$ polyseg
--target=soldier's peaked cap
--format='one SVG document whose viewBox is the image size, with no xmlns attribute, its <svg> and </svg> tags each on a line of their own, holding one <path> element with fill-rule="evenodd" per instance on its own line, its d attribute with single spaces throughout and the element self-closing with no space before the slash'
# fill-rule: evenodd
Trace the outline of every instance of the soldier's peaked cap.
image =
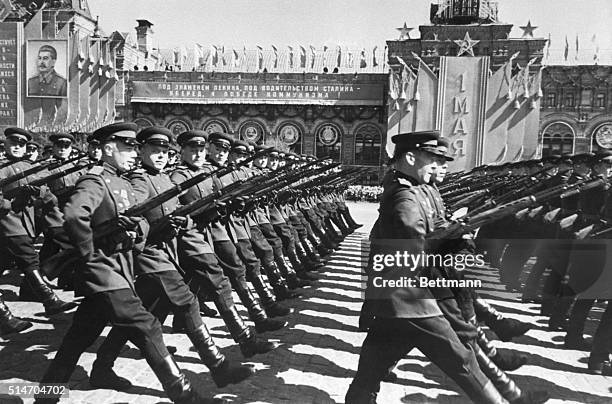
<svg viewBox="0 0 612 404">
<path fill-rule="evenodd" d="M 18 137 L 23 138 L 27 141 L 28 141 L 32 140 L 32 136 L 30 132 L 24 129 L 16 127 L 9 127 L 4 130 L 4 135 L 7 137 Z"/>
<path fill-rule="evenodd" d="M 411 132 L 398 134 L 392 137 L 392 142 L 396 144 L 396 151 L 420 150 L 437 153 L 437 148 L 440 137 L 439 131 L 433 130 L 429 131 Z"/>
<path fill-rule="evenodd" d="M 147 143 L 155 145 L 164 146 L 168 146 L 172 140 L 173 136 L 171 131 L 164 127 L 151 126 L 143 129 L 137 135 L 137 140 L 141 143 Z"/>
<path fill-rule="evenodd" d="M 232 136 L 228 134 L 220 132 L 214 132 L 209 134 L 209 141 L 212 143 L 226 143 L 230 146 L 233 144 L 234 140 Z"/>
<path fill-rule="evenodd" d="M 92 140 L 96 140 L 102 143 L 106 141 L 115 140 L 119 140 L 126 144 L 133 145 L 137 144 L 136 134 L 138 127 L 135 123 L 127 122 L 122 122 L 118 123 L 115 123 L 101 127 L 92 133 L 91 138 Z"/>
<path fill-rule="evenodd" d="M 55 133 L 49 136 L 49 140 L 53 143 L 63 139 L 68 140 L 73 143 L 75 142 L 75 138 L 72 134 L 68 133 Z"/>
<path fill-rule="evenodd" d="M 204 146 L 209 137 L 208 133 L 202 130 L 190 130 L 179 134 L 177 138 L 177 142 L 180 146 L 189 145 Z"/>
<path fill-rule="evenodd" d="M 232 147 L 232 151 L 236 150 L 237 151 L 248 152 L 249 148 L 249 143 L 245 142 L 247 141 L 239 140 L 234 140 L 233 143 Z"/>
</svg>

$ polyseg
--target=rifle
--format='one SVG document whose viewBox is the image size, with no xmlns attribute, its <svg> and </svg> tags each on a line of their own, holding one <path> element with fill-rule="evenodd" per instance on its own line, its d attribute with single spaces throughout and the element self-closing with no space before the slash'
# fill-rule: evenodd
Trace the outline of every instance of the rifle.
<svg viewBox="0 0 612 404">
<path fill-rule="evenodd" d="M 476 214 L 484 211 L 494 207 L 498 205 L 510 202 L 516 199 L 520 195 L 524 193 L 524 190 L 522 190 L 517 193 L 516 189 L 523 186 L 523 182 L 527 180 L 535 183 L 537 179 L 532 176 L 528 176 L 530 177 L 522 179 L 523 181 L 519 180 L 517 186 L 512 185 L 512 189 L 496 198 L 489 199 L 481 205 L 475 209 L 471 211 L 471 214 Z M 546 170 L 541 170 L 537 173 L 534 174 L 534 176 L 538 176 L 544 173 L 550 169 L 544 169 Z M 553 177 L 551 177 L 544 182 L 544 184 L 548 183 Z M 567 170 L 560 174 L 562 174 L 570 170 Z"/>
<path fill-rule="evenodd" d="M 287 170 L 289 166 L 285 166 L 269 172 L 262 176 L 252 177 L 246 180 L 236 181 L 209 195 L 201 199 L 193 201 L 176 209 L 169 215 L 162 217 L 151 225 L 150 234 L 156 234 L 157 231 L 163 229 L 168 223 L 171 216 L 186 216 L 207 218 L 206 213 L 220 205 L 223 206 L 227 202 L 232 201 L 254 189 L 259 190 L 264 189 L 267 194 L 271 191 L 268 178 L 278 182 L 276 175 L 280 172 Z M 285 177 L 289 176 L 299 178 L 304 174 L 301 171 L 297 173 L 285 173 Z M 308 163 L 300 168 L 308 167 L 321 161 L 314 161 Z M 226 211 L 225 215 L 232 213 Z M 265 177 L 263 181 L 261 177 Z"/>
<path fill-rule="evenodd" d="M 57 179 L 65 176 L 74 172 L 75 172 L 91 168 L 91 167 L 97 163 L 91 162 L 86 165 L 82 166 L 78 166 L 76 165 L 66 169 L 46 176 L 32 181 L 24 185 L 38 187 L 46 184 Z M 11 199 L 17 196 L 20 188 L 14 188 L 5 192 L 5 199 Z"/>
<path fill-rule="evenodd" d="M 464 223 L 453 223 L 446 227 L 434 231 L 428 234 L 425 238 L 432 239 L 440 239 L 455 238 L 460 236 L 484 225 L 498 220 L 503 217 L 514 214 L 524 209 L 557 197 L 569 190 L 582 185 L 580 182 L 573 184 L 561 184 L 551 188 L 519 199 L 487 210 L 470 216 L 466 219 Z"/>
<path fill-rule="evenodd" d="M 25 158 L 20 158 L 15 160 L 9 161 L 1 165 L 0 164 L 0 169 L 10 166 L 18 162 L 25 161 Z"/>
<path fill-rule="evenodd" d="M 211 177 L 216 175 L 220 177 L 232 171 L 236 168 L 247 164 L 254 160 L 270 153 L 272 149 L 265 149 L 258 152 L 246 159 L 232 166 L 220 167 L 210 172 L 203 172 L 178 184 L 177 184 L 163 192 L 156 195 L 139 204 L 135 205 L 120 214 L 129 217 L 142 216 L 148 211 L 179 195 L 184 191 Z M 96 240 L 110 234 L 116 230 L 116 224 L 117 217 L 101 224 L 96 228 L 94 233 Z"/>
<path fill-rule="evenodd" d="M 0 188 L 3 188 L 8 185 L 12 183 L 20 180 L 29 176 L 37 173 L 46 169 L 51 170 L 55 169 L 74 162 L 79 160 L 86 156 L 86 153 L 80 153 L 80 154 L 72 158 L 63 161 L 59 161 L 55 160 L 42 164 L 36 165 L 26 170 L 17 173 L 11 176 L 6 178 L 0 179 Z"/>
</svg>

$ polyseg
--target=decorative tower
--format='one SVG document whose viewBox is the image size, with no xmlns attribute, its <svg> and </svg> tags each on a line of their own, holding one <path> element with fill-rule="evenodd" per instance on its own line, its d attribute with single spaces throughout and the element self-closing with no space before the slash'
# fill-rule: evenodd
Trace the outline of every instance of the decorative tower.
<svg viewBox="0 0 612 404">
<path fill-rule="evenodd" d="M 499 22 L 497 3 L 487 0 L 440 0 L 431 6 L 431 24 L 420 26 L 421 39 L 412 39 L 407 35 L 410 30 L 404 23 L 399 40 L 388 41 L 389 66 L 394 70 L 389 75 L 388 120 L 388 141 L 395 134 L 436 128 L 449 142 L 451 152 L 455 159 L 450 165 L 450 170 L 466 170 L 482 164 L 497 164 L 535 158 L 538 154 L 537 136 L 539 120 L 539 106 L 542 95 L 541 80 L 541 66 L 546 39 L 534 39 L 532 22 L 523 27 L 523 38 L 510 38 L 512 25 Z M 392 156 L 394 148 L 392 142 L 387 141 L 387 155 Z"/>
<path fill-rule="evenodd" d="M 510 38 L 510 33 L 513 25 L 499 22 L 497 2 L 486 0 L 439 0 L 430 6 L 430 24 L 419 26 L 420 39 L 404 38 L 403 34 L 399 40 L 393 40 L 387 41 L 389 58 L 388 63 L 392 66 L 400 66 L 395 56 L 399 56 L 408 63 L 416 63 L 413 52 L 425 61 L 435 71 L 439 66 L 439 56 L 490 56 L 493 70 L 503 65 L 510 56 L 520 52 L 515 62 L 523 66 L 533 59 L 538 58 L 532 65 L 532 69 L 539 68 L 547 40 L 543 38 L 534 38 L 530 23 L 527 31 L 523 26 L 524 34 L 522 38 Z"/>
</svg>

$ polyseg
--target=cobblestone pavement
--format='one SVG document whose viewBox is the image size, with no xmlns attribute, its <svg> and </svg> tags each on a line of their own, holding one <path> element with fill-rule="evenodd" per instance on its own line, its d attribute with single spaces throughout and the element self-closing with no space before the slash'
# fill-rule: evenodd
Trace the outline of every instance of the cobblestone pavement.
<svg viewBox="0 0 612 404">
<path fill-rule="evenodd" d="M 359 203 L 350 205 L 355 218 L 366 226 L 346 239 L 328 262 L 315 287 L 305 288 L 303 298 L 290 302 L 296 311 L 288 318 L 289 326 L 266 336 L 283 344 L 273 352 L 244 361 L 219 318 L 205 319 L 217 343 L 231 360 L 253 364 L 257 374 L 241 384 L 220 389 L 215 388 L 206 367 L 201 364 L 185 335 L 172 334 L 169 320 L 164 327 L 166 344 L 178 347 L 176 359 L 199 391 L 231 403 L 341 403 L 357 366 L 359 350 L 365 334 L 357 331 L 358 317 L 362 299 L 362 281 L 360 273 L 361 240 L 366 238 L 376 214 L 376 204 Z M 612 379 L 586 373 L 586 352 L 561 349 L 562 332 L 548 332 L 534 305 L 520 303 L 515 293 L 508 293 L 499 285 L 497 269 L 483 268 L 474 274 L 485 282 L 482 293 L 508 316 L 533 323 L 535 327 L 524 336 L 509 343 L 495 342 L 497 346 L 524 352 L 529 356 L 529 363 L 510 375 L 523 388 L 549 390 L 553 398 L 549 403 L 612 403 Z M 5 274 L 1 288 L 12 311 L 36 324 L 33 328 L 8 340 L 0 340 L 0 383 L 38 381 L 47 366 L 47 359 L 52 358 L 70 322 L 71 314 L 47 318 L 42 315 L 42 305 L 17 301 L 18 277 Z M 103 340 L 103 335 L 81 358 L 70 382 L 70 399 L 62 399 L 62 403 L 168 403 L 159 383 L 134 346 L 126 346 L 115 366 L 117 373 L 130 379 L 136 387 L 127 392 L 91 389 L 87 376 L 91 368 L 96 349 Z M 397 371 L 400 378 L 396 384 L 383 383 L 378 403 L 469 403 L 455 384 L 416 350 L 398 364 Z M 0 403 L 31 403 L 32 399 L 0 396 Z M 63 298 L 72 298 L 71 294 L 61 292 Z M 586 330 L 592 334 L 594 320 Z"/>
</svg>

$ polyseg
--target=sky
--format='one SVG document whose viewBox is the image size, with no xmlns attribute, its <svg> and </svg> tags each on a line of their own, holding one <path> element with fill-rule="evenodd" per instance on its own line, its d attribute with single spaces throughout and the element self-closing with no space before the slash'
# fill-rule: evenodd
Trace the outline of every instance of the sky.
<svg viewBox="0 0 612 404">
<path fill-rule="evenodd" d="M 340 45 L 356 49 L 384 46 L 386 40 L 399 38 L 397 28 L 405 24 L 416 29 L 410 34 L 414 38 L 418 37 L 418 25 L 429 24 L 429 8 L 432 0 L 179 0 L 88 0 L 92 14 L 99 17 L 101 27 L 107 34 L 116 30 L 134 32 L 137 19 L 147 19 L 153 23 L 153 46 L 167 48 L 198 43 L 204 46 L 217 45 L 239 49 L 245 46 L 252 50 L 257 44 L 265 48 L 312 44 L 316 47 Z M 535 37 L 548 38 L 550 32 L 552 52 L 563 53 L 566 35 L 573 51 L 578 35 L 581 51 L 599 46 L 601 53 L 612 54 L 612 0 L 499 0 L 499 20 L 514 25 L 511 37 L 519 37 L 523 34 L 519 27 L 530 21 L 536 27 Z"/>
</svg>

